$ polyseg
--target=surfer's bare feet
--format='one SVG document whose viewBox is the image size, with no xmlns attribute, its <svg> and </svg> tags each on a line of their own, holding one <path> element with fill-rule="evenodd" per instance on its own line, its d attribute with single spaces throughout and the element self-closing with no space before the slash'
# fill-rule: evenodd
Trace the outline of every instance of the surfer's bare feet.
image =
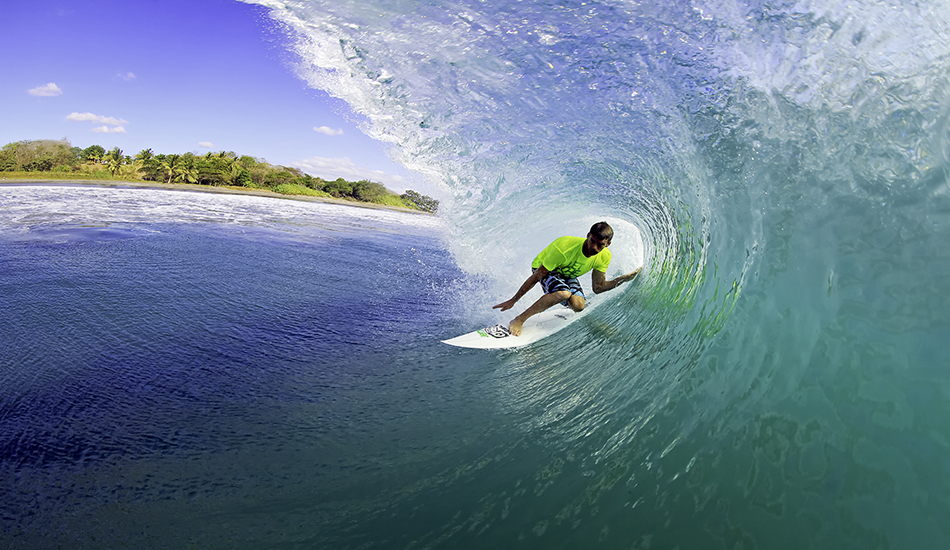
<svg viewBox="0 0 950 550">
<path fill-rule="evenodd" d="M 513 336 L 520 336 L 522 331 L 523 321 L 520 321 L 517 317 L 510 322 L 509 326 L 509 330 Z"/>
</svg>

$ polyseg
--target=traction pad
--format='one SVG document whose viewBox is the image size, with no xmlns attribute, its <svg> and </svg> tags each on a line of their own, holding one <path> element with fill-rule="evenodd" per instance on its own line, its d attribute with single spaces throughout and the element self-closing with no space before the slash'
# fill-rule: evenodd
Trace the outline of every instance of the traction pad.
<svg viewBox="0 0 950 550">
<path fill-rule="evenodd" d="M 502 338 L 510 336 L 510 331 L 507 326 L 499 325 L 495 325 L 490 327 L 485 328 L 484 331 L 490 336 L 497 338 Z"/>
</svg>

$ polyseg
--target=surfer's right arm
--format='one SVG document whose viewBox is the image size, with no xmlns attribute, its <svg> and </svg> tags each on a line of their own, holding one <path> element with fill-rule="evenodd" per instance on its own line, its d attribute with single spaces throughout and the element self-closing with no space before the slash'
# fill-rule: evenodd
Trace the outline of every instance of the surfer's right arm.
<svg viewBox="0 0 950 550">
<path fill-rule="evenodd" d="M 510 299 L 494 306 L 493 309 L 500 309 L 502 312 L 512 308 L 517 302 L 522 297 L 536 284 L 549 274 L 549 270 L 542 265 L 531 274 L 522 285 L 514 296 Z"/>
</svg>

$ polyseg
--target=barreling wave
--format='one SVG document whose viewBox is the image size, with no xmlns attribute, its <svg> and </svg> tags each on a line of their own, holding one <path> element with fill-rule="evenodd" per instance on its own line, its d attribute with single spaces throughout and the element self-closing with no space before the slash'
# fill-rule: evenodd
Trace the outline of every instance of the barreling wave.
<svg viewBox="0 0 950 550">
<path fill-rule="evenodd" d="M 566 2 L 393 2 L 258 0 L 289 32 L 300 78 L 347 101 L 362 119 L 363 131 L 390 145 L 393 158 L 438 184 L 454 257 L 463 269 L 492 281 L 477 306 L 507 295 L 524 276 L 524 263 L 556 235 L 581 232 L 600 217 L 627 223 L 640 235 L 645 272 L 635 290 L 609 298 L 592 323 L 568 339 L 509 357 L 526 389 L 509 401 L 532 434 L 554 433 L 554 447 L 607 465 L 585 485 L 598 496 L 648 475 L 658 485 L 651 498 L 658 525 L 678 513 L 663 500 L 676 489 L 696 492 L 693 514 L 716 516 L 704 506 L 715 492 L 741 516 L 751 493 L 788 503 L 815 489 L 807 478 L 784 479 L 781 491 L 771 486 L 768 475 L 781 475 L 781 457 L 755 463 L 758 473 L 742 490 L 738 481 L 702 478 L 724 460 L 759 444 L 779 424 L 794 432 L 783 452 L 808 452 L 800 428 L 827 445 L 814 463 L 854 464 L 857 450 L 840 446 L 841 434 L 865 434 L 866 427 L 832 419 L 851 406 L 825 387 L 855 375 L 867 383 L 887 371 L 879 357 L 897 352 L 867 351 L 869 341 L 895 351 L 911 345 L 881 336 L 931 330 L 947 319 L 941 272 L 950 266 L 945 240 L 950 212 L 950 9 L 938 2 L 893 7 L 874 2 L 702 2 L 662 4 L 622 1 Z M 806 393 L 826 406 L 797 404 L 776 415 L 769 404 L 793 401 Z M 853 504 L 861 495 L 841 487 L 832 506 Z M 687 539 L 666 533 L 671 547 Z M 665 474 L 654 470 L 664 458 Z"/>
<path fill-rule="evenodd" d="M 445 215 L 453 232 L 450 244 L 461 266 L 471 272 L 487 272 L 506 283 L 551 235 L 584 231 L 580 220 L 605 216 L 630 221 L 643 234 L 651 300 L 659 306 L 701 311 L 693 326 L 707 333 L 722 326 L 758 256 L 767 219 L 799 204 L 812 212 L 840 199 L 864 201 L 868 207 L 897 195 L 940 192 L 947 160 L 946 119 L 949 13 L 938 5 L 921 4 L 900 10 L 850 3 L 761 3 L 660 6 L 629 2 L 588 2 L 576 6 L 555 2 L 437 2 L 263 1 L 292 34 L 298 74 L 311 84 L 349 102 L 364 120 L 363 130 L 391 146 L 392 156 L 445 189 Z"/>
</svg>

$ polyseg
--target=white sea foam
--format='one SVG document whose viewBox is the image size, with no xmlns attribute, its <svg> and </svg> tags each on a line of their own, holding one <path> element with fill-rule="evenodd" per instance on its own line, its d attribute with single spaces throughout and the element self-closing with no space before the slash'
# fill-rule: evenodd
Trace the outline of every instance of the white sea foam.
<svg viewBox="0 0 950 550">
<path fill-rule="evenodd" d="M 361 208 L 319 202 L 288 200 L 246 195 L 218 194 L 171 190 L 136 189 L 90 186 L 0 185 L 0 228 L 4 231 L 28 231 L 32 229 L 68 226 L 126 226 L 130 224 L 167 223 L 208 223 L 277 228 L 284 230 L 315 228 L 334 230 L 371 229 L 389 231 L 440 231 L 441 221 L 435 216 L 405 213 L 383 209 Z"/>
</svg>

